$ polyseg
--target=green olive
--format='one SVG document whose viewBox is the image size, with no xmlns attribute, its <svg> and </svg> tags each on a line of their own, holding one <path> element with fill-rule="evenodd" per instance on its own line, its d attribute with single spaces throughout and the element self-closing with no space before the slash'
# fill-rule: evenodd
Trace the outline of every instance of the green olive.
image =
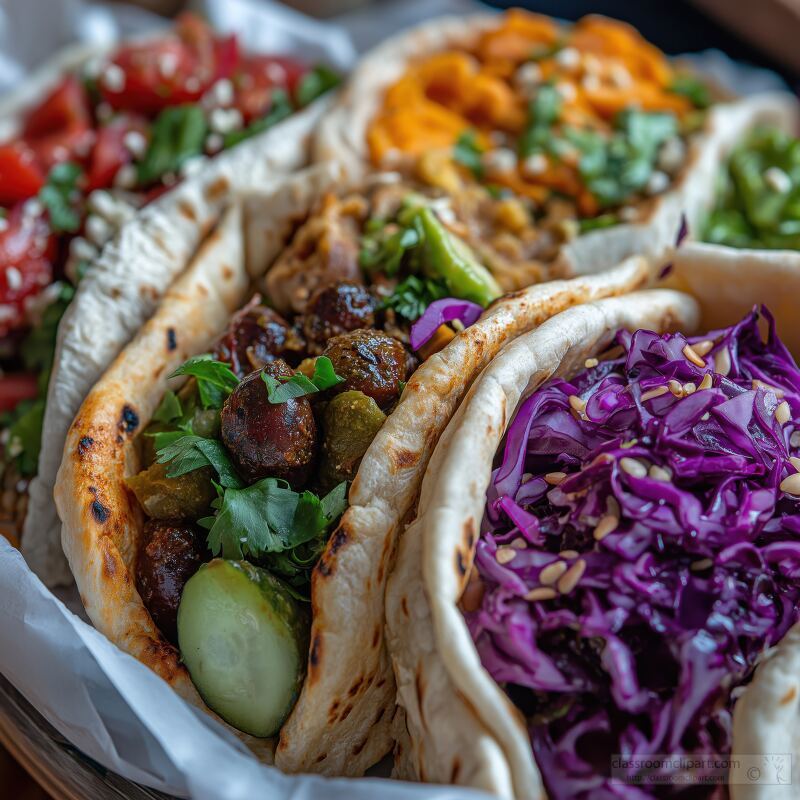
<svg viewBox="0 0 800 800">
<path fill-rule="evenodd" d="M 174 478 L 167 477 L 168 464 L 153 463 L 145 470 L 127 479 L 127 483 L 150 518 L 159 519 L 196 519 L 208 513 L 211 502 L 217 497 L 212 482 L 214 473 L 211 467 L 204 467 Z"/>
<path fill-rule="evenodd" d="M 359 391 L 348 391 L 334 397 L 326 406 L 322 418 L 324 436 L 320 469 L 320 482 L 326 491 L 344 480 L 352 480 L 355 476 L 362 457 L 384 423 L 386 416 L 380 409 L 374 400 Z"/>
</svg>

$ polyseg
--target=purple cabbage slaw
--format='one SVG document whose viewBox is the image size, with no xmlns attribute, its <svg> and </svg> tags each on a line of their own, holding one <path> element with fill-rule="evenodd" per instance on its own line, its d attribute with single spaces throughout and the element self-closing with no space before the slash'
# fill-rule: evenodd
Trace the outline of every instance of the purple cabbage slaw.
<svg viewBox="0 0 800 800">
<path fill-rule="evenodd" d="M 572 381 L 554 379 L 524 401 L 509 428 L 501 463 L 493 474 L 475 562 L 484 591 L 479 607 L 465 615 L 484 666 L 528 718 L 533 750 L 552 800 L 678 797 L 680 786 L 639 786 L 610 780 L 611 753 L 626 755 L 730 753 L 732 702 L 766 648 L 776 644 L 800 616 L 800 498 L 781 490 L 781 482 L 800 471 L 788 458 L 800 455 L 800 370 L 776 334 L 773 318 L 762 308 L 769 339 L 763 343 L 755 310 L 733 327 L 690 339 L 645 331 L 617 333 L 622 356 L 587 365 Z M 571 577 L 553 584 L 563 567 L 552 567 L 541 581 L 542 568 L 563 560 Z M 709 797 L 720 787 L 693 785 L 691 797 Z M 556 594 L 554 599 L 524 599 L 530 591 L 545 588 Z M 689 360 L 683 348 L 693 342 L 704 356 L 687 351 L 703 367 Z M 800 477 L 787 487 L 800 493 Z"/>
<path fill-rule="evenodd" d="M 417 351 L 432 338 L 438 328 L 443 324 L 457 320 L 465 327 L 471 326 L 480 316 L 484 310 L 479 304 L 466 300 L 455 298 L 442 298 L 431 303 L 419 319 L 412 325 L 410 333 L 410 343 L 413 350 Z"/>
</svg>

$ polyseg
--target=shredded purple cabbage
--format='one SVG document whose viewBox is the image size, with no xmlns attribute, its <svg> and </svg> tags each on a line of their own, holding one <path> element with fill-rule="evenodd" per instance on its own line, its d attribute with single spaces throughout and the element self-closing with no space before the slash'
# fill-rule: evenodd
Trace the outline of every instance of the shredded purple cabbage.
<svg viewBox="0 0 800 800">
<path fill-rule="evenodd" d="M 762 341 L 755 309 L 735 326 L 692 339 L 643 331 L 616 334 L 623 355 L 591 365 L 569 381 L 554 379 L 524 401 L 508 431 L 502 460 L 494 472 L 476 555 L 477 572 L 485 588 L 479 609 L 465 614 L 483 663 L 528 719 L 532 745 L 551 800 L 594 800 L 675 797 L 684 786 L 635 786 L 610 779 L 611 756 L 729 754 L 734 690 L 748 681 L 762 653 L 781 639 L 800 614 L 800 497 L 800 480 L 781 483 L 800 471 L 800 434 L 800 370 L 776 334 L 773 318 L 763 309 L 769 340 Z M 524 599 L 531 590 L 550 588 L 557 593 L 554 599 Z M 683 348 L 695 342 L 705 366 L 690 362 Z M 720 787 L 694 785 L 691 797 L 709 797 Z M 564 566 L 541 571 L 560 560 L 570 571 L 563 582 L 553 582 Z M 570 588 L 582 565 L 586 570 Z"/>
<path fill-rule="evenodd" d="M 431 303 L 420 318 L 413 324 L 410 333 L 410 340 L 411 346 L 415 351 L 419 349 L 432 338 L 436 330 L 443 324 L 457 320 L 465 327 L 472 325 L 480 316 L 483 311 L 481 306 L 473 302 L 455 298 L 442 298 Z"/>
</svg>

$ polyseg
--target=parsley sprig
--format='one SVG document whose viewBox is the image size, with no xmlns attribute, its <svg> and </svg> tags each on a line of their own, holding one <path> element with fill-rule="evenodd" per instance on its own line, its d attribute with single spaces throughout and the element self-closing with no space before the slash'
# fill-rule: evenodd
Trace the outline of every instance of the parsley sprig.
<svg viewBox="0 0 800 800">
<path fill-rule="evenodd" d="M 80 196 L 78 183 L 84 172 L 79 164 L 67 161 L 53 166 L 47 176 L 47 180 L 44 186 L 40 189 L 38 197 L 47 210 L 51 229 L 57 233 L 75 233 L 81 226 L 81 216 L 76 204 Z"/>
<path fill-rule="evenodd" d="M 331 360 L 326 356 L 320 356 L 315 361 L 313 374 L 311 378 L 299 372 L 291 376 L 281 376 L 277 378 L 262 371 L 262 377 L 268 389 L 268 401 L 273 404 L 285 403 L 290 399 L 324 391 L 344 381 L 342 377 L 336 374 Z"/>
<path fill-rule="evenodd" d="M 238 385 L 239 380 L 228 363 L 217 361 L 209 354 L 202 354 L 189 359 L 168 377 L 172 378 L 182 376 L 193 376 L 196 380 L 201 402 L 204 408 L 221 408 L 226 398 Z"/>
</svg>

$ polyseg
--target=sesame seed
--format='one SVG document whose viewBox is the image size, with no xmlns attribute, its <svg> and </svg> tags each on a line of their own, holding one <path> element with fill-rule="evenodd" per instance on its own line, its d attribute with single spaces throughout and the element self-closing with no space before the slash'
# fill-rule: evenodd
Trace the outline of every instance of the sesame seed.
<svg viewBox="0 0 800 800">
<path fill-rule="evenodd" d="M 648 475 L 651 479 L 663 482 L 669 482 L 672 478 L 672 473 L 670 469 L 662 467 L 658 465 L 652 465 L 648 471 Z"/>
<path fill-rule="evenodd" d="M 772 386 L 762 381 L 757 379 L 752 379 L 752 389 L 756 390 L 760 388 L 764 390 L 773 392 L 778 399 L 782 399 L 786 393 L 782 389 Z"/>
<path fill-rule="evenodd" d="M 135 166 L 131 164 L 124 164 L 116 172 L 113 182 L 115 187 L 126 189 L 131 189 L 135 187 L 138 181 L 138 174 Z"/>
<path fill-rule="evenodd" d="M 527 94 L 531 93 L 537 89 L 541 84 L 542 80 L 542 71 L 540 66 L 536 62 L 530 61 L 522 64 L 516 71 L 514 75 L 514 82 L 518 89 Z"/>
<path fill-rule="evenodd" d="M 558 65 L 563 68 L 569 70 L 574 70 L 581 64 L 581 54 L 575 47 L 566 47 L 558 51 L 558 52 L 555 56 L 555 59 Z"/>
<path fill-rule="evenodd" d="M 498 548 L 496 552 L 495 557 L 498 563 L 503 564 L 509 563 L 511 561 L 517 556 L 517 552 L 514 548 L 503 546 Z"/>
<path fill-rule="evenodd" d="M 632 206 L 624 206 L 617 211 L 617 215 L 622 222 L 633 222 L 639 217 L 639 210 Z"/>
<path fill-rule="evenodd" d="M 669 177 L 665 172 L 658 170 L 654 170 L 647 182 L 645 190 L 648 195 L 657 195 L 669 188 L 671 182 Z"/>
<path fill-rule="evenodd" d="M 104 71 L 101 80 L 104 86 L 109 90 L 116 93 L 124 90 L 126 79 L 125 72 L 119 65 L 112 63 L 107 66 Z"/>
<path fill-rule="evenodd" d="M 667 386 L 659 386 L 647 391 L 641 395 L 641 401 L 644 402 L 662 396 L 668 392 L 669 390 Z"/>
<path fill-rule="evenodd" d="M 549 564 L 542 569 L 539 574 L 539 582 L 543 585 L 547 586 L 556 584 L 559 579 L 568 571 L 568 565 L 563 561 L 556 561 Z"/>
<path fill-rule="evenodd" d="M 703 369 L 706 365 L 705 361 L 701 358 L 691 345 L 687 343 L 682 350 L 683 354 L 688 361 Z"/>
<path fill-rule="evenodd" d="M 800 472 L 800 458 L 795 457 L 791 457 L 790 456 L 789 461 L 795 469 L 799 472 Z"/>
<path fill-rule="evenodd" d="M 792 181 L 789 175 L 778 167 L 774 166 L 769 168 L 764 172 L 763 177 L 768 186 L 774 191 L 780 194 L 787 194 L 792 188 Z"/>
<path fill-rule="evenodd" d="M 620 449 L 629 449 L 635 446 L 638 442 L 638 438 L 633 438 L 620 444 Z"/>
<path fill-rule="evenodd" d="M 533 602 L 553 599 L 557 596 L 557 592 L 553 589 L 548 587 L 538 587 L 531 590 L 524 595 L 524 599 Z"/>
<path fill-rule="evenodd" d="M 499 175 L 510 172 L 515 169 L 517 162 L 517 157 L 515 152 L 509 148 L 505 147 L 501 147 L 485 152 L 481 159 L 481 163 L 489 175 Z"/>
<path fill-rule="evenodd" d="M 784 400 L 775 408 L 775 419 L 781 424 L 785 424 L 791 420 L 791 410 L 788 402 Z"/>
<path fill-rule="evenodd" d="M 596 367 L 599 363 L 598 359 L 594 358 L 587 358 L 584 363 L 585 369 L 590 369 Z"/>
<path fill-rule="evenodd" d="M 683 396 L 683 387 L 681 383 L 676 380 L 670 379 L 667 384 L 669 390 L 674 396 L 679 398 Z"/>
<path fill-rule="evenodd" d="M 581 80 L 581 85 L 584 90 L 588 92 L 595 92 L 600 90 L 602 86 L 602 82 L 598 76 L 591 73 L 586 73 Z"/>
<path fill-rule="evenodd" d="M 701 416 L 701 420 L 704 421 L 708 421 L 706 420 L 710 419 L 710 414 L 707 412 Z"/>
<path fill-rule="evenodd" d="M 622 470 L 634 477 L 641 478 L 645 477 L 648 471 L 646 466 L 642 462 L 630 457 L 623 457 L 620 461 L 620 466 Z"/>
<path fill-rule="evenodd" d="M 709 353 L 714 346 L 714 342 L 711 340 L 702 340 L 702 341 L 694 343 L 691 346 L 695 352 L 698 356 L 703 357 Z"/>
<path fill-rule="evenodd" d="M 130 153 L 137 158 L 141 158 L 146 152 L 148 145 L 147 139 L 140 131 L 134 130 L 130 130 L 123 136 L 123 144 Z"/>
<path fill-rule="evenodd" d="M 693 382 L 688 382 L 683 386 L 683 390 L 686 395 L 691 395 L 697 391 L 697 385 Z"/>
<path fill-rule="evenodd" d="M 800 495 L 800 471 L 784 478 L 779 487 L 782 492 L 794 495 Z"/>
<path fill-rule="evenodd" d="M 731 367 L 730 353 L 726 345 L 714 354 L 714 364 L 715 372 L 726 377 L 728 375 Z"/>
<path fill-rule="evenodd" d="M 593 534 L 595 541 L 601 541 L 618 527 L 619 523 L 619 519 L 615 516 L 609 514 L 601 518 L 594 530 Z"/>
<path fill-rule="evenodd" d="M 225 134 L 241 128 L 243 124 L 243 118 L 241 112 L 235 108 L 216 108 L 210 112 L 208 120 L 211 131 L 220 134 Z"/>
<path fill-rule="evenodd" d="M 633 79 L 628 69 L 619 63 L 614 63 L 611 68 L 610 75 L 611 80 L 617 88 L 628 88 L 633 84 Z"/>
<path fill-rule="evenodd" d="M 545 474 L 544 478 L 546 482 L 550 485 L 558 485 L 563 482 L 567 478 L 566 473 L 559 471 L 556 471 Z"/>
<path fill-rule="evenodd" d="M 567 594 L 575 588 L 586 570 L 586 562 L 582 559 L 578 559 L 558 581 L 557 586 L 560 593 Z"/>
<path fill-rule="evenodd" d="M 585 401 L 576 395 L 569 395 L 569 403 L 572 409 L 578 413 L 584 413 L 586 405 Z"/>
<path fill-rule="evenodd" d="M 675 175 L 682 166 L 686 156 L 686 147 L 680 136 L 673 136 L 668 139 L 660 149 L 657 162 L 660 169 L 671 175 Z"/>
<path fill-rule="evenodd" d="M 564 559 L 574 559 L 579 557 L 578 551 L 570 549 L 560 551 L 559 556 Z"/>
<path fill-rule="evenodd" d="M 557 91 L 566 103 L 573 103 L 577 97 L 577 89 L 572 83 L 564 82 L 559 82 L 556 86 Z"/>
<path fill-rule="evenodd" d="M 705 558 L 694 562 L 689 566 L 692 571 L 701 571 L 707 569 L 713 565 L 713 561 L 709 558 Z"/>
<path fill-rule="evenodd" d="M 706 373 L 698 387 L 697 386 L 698 390 L 706 390 L 712 388 L 713 382 L 711 375 L 711 373 Z"/>
<path fill-rule="evenodd" d="M 522 164 L 522 171 L 524 176 L 528 178 L 537 177 L 546 171 L 548 166 L 548 160 L 542 153 L 535 153 L 525 158 Z"/>
<path fill-rule="evenodd" d="M 521 537 L 517 537 L 510 542 L 509 546 L 515 549 L 519 550 L 523 550 L 527 548 L 527 543 L 525 539 Z"/>
</svg>

